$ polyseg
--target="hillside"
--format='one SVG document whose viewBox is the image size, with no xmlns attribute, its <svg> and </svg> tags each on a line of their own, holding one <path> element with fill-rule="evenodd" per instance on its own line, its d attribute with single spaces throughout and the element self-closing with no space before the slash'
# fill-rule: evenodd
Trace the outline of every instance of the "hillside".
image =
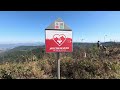
<svg viewBox="0 0 120 90">
<path fill-rule="evenodd" d="M 71 53 L 62 53 L 60 54 L 61 66 L 61 78 L 64 79 L 120 79 L 120 56 L 120 48 L 116 46 L 115 47 L 111 47 L 109 46 L 108 50 L 111 52 L 106 55 L 107 54 L 103 51 L 105 50 L 99 50 L 94 44 L 93 47 L 85 48 L 74 46 L 73 52 Z M 54 53 L 45 53 L 45 48 L 41 47 L 37 47 L 31 50 L 30 52 L 29 50 L 34 47 L 25 47 L 21 46 L 23 47 L 18 47 L 13 49 L 14 52 L 10 53 L 6 56 L 5 55 L 4 60 L 8 60 L 7 61 L 0 64 L 0 79 L 56 79 L 57 72 L 56 65 L 56 54 Z M 29 52 L 19 51 L 21 50 L 26 49 L 27 49 L 28 51 Z M 84 52 L 86 52 L 86 57 L 84 57 Z"/>
<path fill-rule="evenodd" d="M 97 44 L 95 43 L 89 43 L 85 42 L 87 43 L 82 42 L 84 43 L 76 42 L 78 43 L 73 43 L 74 46 L 87 47 L 91 47 L 95 45 Z M 110 47 L 108 46 L 120 46 L 120 42 L 104 42 L 106 43 L 102 42 L 101 43 L 102 45 Z"/>
<path fill-rule="evenodd" d="M 68 57 L 63 57 L 65 58 L 61 58 L 61 79 L 120 79 L 120 62 L 112 60 L 113 61 L 107 60 L 102 61 L 100 60 L 95 60 L 91 59 L 81 60 L 74 61 L 73 59 Z M 0 79 L 57 79 L 56 76 L 57 76 L 56 65 L 55 67 L 56 64 L 54 59 L 48 60 L 50 59 L 45 59 L 43 60 L 33 61 L 21 63 L 9 63 L 1 64 L 0 67 Z"/>
<path fill-rule="evenodd" d="M 11 61 L 9 62 L 14 61 L 18 61 L 16 62 L 21 61 L 25 61 L 27 59 L 28 61 L 30 57 L 31 59 L 34 55 L 34 57 L 40 59 L 46 56 L 46 57 L 50 55 L 48 54 L 46 54 L 45 51 L 45 45 L 41 46 L 19 46 L 5 52 L 1 53 L 0 54 L 0 62 L 5 61 Z M 64 54 L 69 56 L 71 54 L 73 55 L 73 57 L 78 55 L 78 58 L 79 56 L 78 54 L 80 53 L 82 56 L 82 53 L 86 51 L 87 52 L 89 53 L 89 50 L 93 48 L 94 47 L 96 47 L 96 43 L 73 43 L 73 52 L 71 53 L 68 53 Z M 101 43 L 111 49 L 115 47 L 118 47 L 119 49 L 120 45 L 119 43 L 109 42 L 105 42 L 107 43 Z M 117 51 L 115 52 L 111 52 L 112 54 L 115 53 L 119 52 Z M 52 53 L 50 54 L 54 56 L 54 53 Z M 94 52 L 93 50 L 92 52 Z M 115 54 L 114 55 L 115 58 Z"/>
<path fill-rule="evenodd" d="M 0 44 L 0 50 L 7 50 L 12 49 L 16 47 L 23 46 L 43 46 L 45 44 L 42 42 L 37 42 L 33 43 L 20 43 L 8 44 Z"/>
<path fill-rule="evenodd" d="M 12 49 L 7 51 L 0 54 L 0 62 L 1 62 L 5 61 L 3 62 L 8 61 L 13 62 L 14 61 L 18 62 L 19 61 L 26 61 L 26 59 L 28 59 L 36 55 L 37 58 L 40 58 L 40 55 L 39 54 L 43 55 L 41 53 L 43 48 L 45 47 L 43 46 L 18 46 L 20 47 L 16 47 Z"/>
<path fill-rule="evenodd" d="M 39 46 L 18 46 L 20 47 L 16 47 L 10 50 L 9 51 L 9 52 L 18 51 L 23 51 L 21 50 L 25 51 L 24 50 L 28 51 L 26 50 L 31 50 L 41 47 Z"/>
</svg>

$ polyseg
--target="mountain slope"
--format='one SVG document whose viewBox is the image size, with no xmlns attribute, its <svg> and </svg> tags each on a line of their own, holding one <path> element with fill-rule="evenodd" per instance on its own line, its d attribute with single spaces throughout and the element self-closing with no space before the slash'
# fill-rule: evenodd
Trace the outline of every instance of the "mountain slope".
<svg viewBox="0 0 120 90">
<path fill-rule="evenodd" d="M 41 46 L 45 44 L 42 42 L 37 42 L 35 43 L 22 43 L 10 44 L 0 44 L 0 50 L 12 49 L 19 46 Z"/>
</svg>

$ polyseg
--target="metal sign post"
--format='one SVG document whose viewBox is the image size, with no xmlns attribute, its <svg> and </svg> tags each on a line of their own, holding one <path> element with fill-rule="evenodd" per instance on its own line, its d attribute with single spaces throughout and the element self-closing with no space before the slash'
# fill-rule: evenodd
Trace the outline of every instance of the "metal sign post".
<svg viewBox="0 0 120 90">
<path fill-rule="evenodd" d="M 57 79 L 60 79 L 60 59 L 59 56 L 60 58 L 60 53 L 58 51 L 57 53 Z"/>
</svg>

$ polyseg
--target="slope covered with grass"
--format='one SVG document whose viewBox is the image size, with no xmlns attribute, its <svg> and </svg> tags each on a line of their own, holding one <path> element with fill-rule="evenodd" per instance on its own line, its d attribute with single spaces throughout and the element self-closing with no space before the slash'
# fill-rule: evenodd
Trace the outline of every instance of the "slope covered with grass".
<svg viewBox="0 0 120 90">
<path fill-rule="evenodd" d="M 73 52 L 71 53 L 62 53 L 60 54 L 61 66 L 61 78 L 64 79 L 120 79 L 120 56 L 119 58 L 120 52 L 120 48 L 118 47 L 108 47 L 107 46 L 108 50 L 106 54 L 104 50 L 99 50 L 94 44 L 94 46 L 90 48 L 78 47 L 77 46 L 73 48 Z M 3 79 L 56 79 L 57 70 L 56 65 L 56 54 L 54 53 L 45 53 L 45 49 L 43 48 L 37 48 L 32 50 L 32 53 L 28 51 L 26 54 L 21 53 L 16 51 L 10 54 L 10 56 L 8 56 L 8 59 L 10 59 L 10 61 L 6 61 L 0 64 L 0 78 Z M 19 60 L 17 62 L 15 61 L 12 62 L 11 60 Z M 84 57 L 84 53 L 86 52 L 86 57 Z"/>
<path fill-rule="evenodd" d="M 106 60 L 102 61 L 98 60 L 79 60 L 75 61 L 68 57 L 61 59 L 61 78 L 64 79 L 119 79 L 120 77 L 120 62 L 116 61 L 112 61 Z M 56 79 L 56 73 L 57 75 L 56 68 L 56 62 L 53 60 L 49 60 L 45 59 L 47 60 L 41 60 L 28 62 L 20 63 L 9 63 L 1 64 L 0 67 L 0 78 L 3 79 Z"/>
</svg>

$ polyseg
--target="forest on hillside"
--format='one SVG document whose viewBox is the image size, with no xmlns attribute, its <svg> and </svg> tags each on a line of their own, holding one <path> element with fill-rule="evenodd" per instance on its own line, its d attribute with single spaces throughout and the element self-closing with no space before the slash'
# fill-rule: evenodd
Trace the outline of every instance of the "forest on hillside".
<svg viewBox="0 0 120 90">
<path fill-rule="evenodd" d="M 85 43 L 82 47 L 80 43 L 75 43 L 73 48 L 73 52 L 71 53 L 60 53 L 61 67 L 61 78 L 64 79 L 109 79 L 120 78 L 120 61 L 119 63 L 120 57 L 120 45 L 118 44 L 111 44 L 107 45 L 106 43 L 107 50 L 106 51 L 103 49 L 99 49 L 96 44 L 90 44 L 89 43 L 87 47 Z M 17 47 L 0 55 L 0 78 L 3 79 L 56 79 L 56 57 L 56 53 L 45 53 L 45 47 L 43 46 L 35 46 L 37 47 L 29 46 L 20 46 L 22 47 Z"/>
</svg>

